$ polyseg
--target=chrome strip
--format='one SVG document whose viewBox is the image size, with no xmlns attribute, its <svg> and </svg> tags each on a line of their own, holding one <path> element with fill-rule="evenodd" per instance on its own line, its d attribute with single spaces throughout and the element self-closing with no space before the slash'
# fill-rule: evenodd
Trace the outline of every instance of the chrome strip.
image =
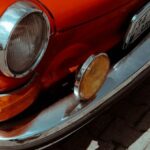
<svg viewBox="0 0 150 150">
<path fill-rule="evenodd" d="M 130 25 L 126 34 L 124 44 L 123 49 L 127 49 L 126 48 L 137 40 L 150 26 L 150 2 L 148 2 L 138 13 L 133 16 L 131 20 Z"/>
<path fill-rule="evenodd" d="M 67 96 L 55 103 L 51 105 L 38 114 L 30 123 L 26 129 L 26 130 L 19 134 L 15 136 L 10 136 L 10 137 L 2 135 L 0 129 L 0 148 L 5 149 L 19 149 L 23 147 L 28 148 L 32 146 L 46 142 L 55 138 L 60 135 L 65 131 L 70 129 L 76 124 L 83 121 L 87 117 L 105 103 L 107 102 L 120 91 L 130 84 L 135 79 L 146 70 L 150 68 L 150 33 L 137 47 L 113 67 L 108 76 L 107 79 L 102 88 L 98 93 L 96 98 L 92 101 L 87 103 L 82 103 L 77 100 L 73 94 Z M 43 103 L 46 101 L 51 101 L 50 97 L 49 99 L 42 99 Z M 69 108 L 73 109 L 67 113 Z M 19 124 L 19 119 L 18 122 Z"/>
<path fill-rule="evenodd" d="M 82 98 L 80 95 L 80 85 L 85 72 L 86 72 L 86 71 L 91 63 L 92 63 L 93 60 L 94 62 L 95 56 L 96 55 L 91 55 L 84 63 L 79 70 L 79 71 L 76 76 L 75 87 L 74 88 L 74 92 L 75 96 L 79 99 L 83 99 Z"/>
</svg>

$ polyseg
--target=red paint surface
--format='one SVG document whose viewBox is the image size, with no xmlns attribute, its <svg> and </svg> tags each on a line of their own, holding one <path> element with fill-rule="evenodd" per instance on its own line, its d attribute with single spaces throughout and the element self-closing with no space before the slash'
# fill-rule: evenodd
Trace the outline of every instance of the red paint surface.
<svg viewBox="0 0 150 150">
<path fill-rule="evenodd" d="M 70 73 L 76 70 L 77 66 L 81 65 L 89 55 L 100 52 L 106 52 L 119 43 L 123 38 L 128 26 L 129 21 L 133 15 L 146 1 L 142 0 L 116 0 L 114 3 L 114 0 L 48 0 L 41 0 L 41 4 L 36 0 L 31 0 L 47 14 L 51 25 L 51 36 L 49 44 L 45 55 L 43 59 L 39 65 L 34 72 L 37 72 L 39 75 L 36 80 L 34 84 L 28 87 L 20 93 L 15 93 L 5 97 L 1 97 L 1 104 L 0 109 L 2 110 L 1 115 L 0 121 L 3 121 L 12 117 L 23 111 L 27 107 L 35 100 L 39 92 L 39 88 L 46 88 L 50 86 L 64 77 Z M 31 76 L 28 76 L 22 79 L 9 78 L 0 73 L 0 92 L 12 90 L 27 82 Z M 17 0 L 7 0 L 5 1 L 0 1 L 0 15 L 12 4 Z"/>
<path fill-rule="evenodd" d="M 89 55 L 94 53 L 103 51 L 107 51 L 120 42 L 124 36 L 124 34 L 126 31 L 125 25 L 131 17 L 146 1 L 142 0 L 115 0 L 117 1 L 109 0 L 60 0 L 41 0 L 41 6 L 37 0 L 33 0 L 37 5 L 47 13 L 52 27 L 52 34 L 48 48 L 46 54 L 43 59 L 36 71 L 41 74 L 41 80 L 44 87 L 47 87 L 66 76 L 66 75 L 70 73 L 69 68 L 71 68 L 80 65 Z M 8 78 L 1 74 L 0 75 L 0 91 L 9 90 L 18 86 L 24 83 L 28 79 L 18 79 Z M 15 2 L 17 0 L 8 0 L 6 1 L 0 1 L 0 15 L 6 10 L 8 6 Z"/>
<path fill-rule="evenodd" d="M 77 1 L 71 0 L 53 0 L 49 1 L 45 0 L 40 0 L 47 8 L 51 13 L 54 19 L 55 25 L 55 29 L 56 29 L 55 33 L 51 38 L 49 46 L 47 52 L 47 57 L 44 58 L 46 64 L 46 59 L 47 61 L 46 69 L 43 74 L 42 81 L 45 87 L 47 87 L 52 84 L 64 77 L 70 73 L 69 68 L 74 67 L 83 63 L 88 56 L 97 52 L 104 52 L 109 50 L 116 45 L 123 39 L 128 26 L 129 21 L 132 17 L 146 1 L 142 0 L 116 0 L 115 2 L 112 0 L 81 0 L 83 1 L 75 0 Z"/>
<path fill-rule="evenodd" d="M 73 26 L 76 26 L 83 23 L 87 22 L 91 20 L 97 19 L 98 17 L 102 17 L 108 14 L 110 14 L 119 9 L 120 8 L 122 8 L 122 12 L 129 12 L 135 8 L 137 8 L 137 5 L 141 5 L 142 4 L 142 1 L 142 0 L 98 0 L 39 0 L 49 9 L 53 16 L 56 24 L 57 30 L 59 31 L 63 29 L 69 28 Z M 128 5 L 135 5 L 130 9 L 126 7 Z M 119 10 L 118 14 L 119 16 L 119 12 L 120 12 Z M 141 4 L 137 4 L 140 3 L 141 3 Z M 119 17 L 118 20 L 120 19 Z"/>
</svg>

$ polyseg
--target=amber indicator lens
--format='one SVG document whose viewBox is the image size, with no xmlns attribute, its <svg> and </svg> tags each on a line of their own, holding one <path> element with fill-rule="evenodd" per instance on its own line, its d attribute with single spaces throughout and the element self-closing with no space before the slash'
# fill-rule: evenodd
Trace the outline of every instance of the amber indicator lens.
<svg viewBox="0 0 150 150">
<path fill-rule="evenodd" d="M 87 100 L 93 98 L 99 90 L 103 84 L 108 73 L 110 67 L 110 63 L 109 59 L 107 55 L 102 53 L 102 54 L 97 55 L 95 56 L 91 56 L 85 63 L 81 68 L 80 72 L 79 70 L 78 81 L 76 83 L 75 93 L 79 98 L 83 100 Z"/>
<path fill-rule="evenodd" d="M 22 88 L 15 91 L 9 94 L 0 95 L 0 122 L 3 121 L 7 120 L 15 116 L 23 111 L 33 103 L 36 99 L 39 93 L 40 89 L 40 85 L 38 81 L 33 79 L 33 80 L 23 87 Z"/>
</svg>

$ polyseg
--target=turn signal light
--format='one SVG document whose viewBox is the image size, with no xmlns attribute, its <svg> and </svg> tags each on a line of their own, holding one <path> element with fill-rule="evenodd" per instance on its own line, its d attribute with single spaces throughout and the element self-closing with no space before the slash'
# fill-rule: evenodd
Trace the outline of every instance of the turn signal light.
<svg viewBox="0 0 150 150">
<path fill-rule="evenodd" d="M 77 79 L 75 85 L 74 92 L 76 96 L 82 100 L 88 100 L 94 97 L 99 90 L 103 84 L 104 82 L 110 67 L 110 62 L 108 57 L 107 54 L 103 53 L 101 53 L 95 56 L 95 55 L 90 56 L 85 62 L 79 71 L 77 75 Z"/>
<path fill-rule="evenodd" d="M 0 121 L 4 121 L 9 119 L 15 116 L 24 110 L 28 107 L 34 102 L 38 95 L 40 90 L 40 88 L 39 84 L 35 81 L 32 81 L 20 89 L 7 94 L 0 94 Z"/>
</svg>

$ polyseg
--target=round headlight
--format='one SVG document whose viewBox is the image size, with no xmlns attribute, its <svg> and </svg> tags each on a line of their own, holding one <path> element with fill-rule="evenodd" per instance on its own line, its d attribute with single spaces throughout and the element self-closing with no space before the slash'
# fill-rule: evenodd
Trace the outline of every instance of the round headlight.
<svg viewBox="0 0 150 150">
<path fill-rule="evenodd" d="M 8 76 L 15 77 L 22 77 L 28 74 L 29 73 L 37 66 L 41 59 L 47 47 L 50 35 L 50 26 L 49 21 L 47 17 L 44 12 L 43 12 L 33 4 L 29 2 L 17 2 L 8 8 L 3 15 L 0 20 L 0 68 L 3 73 Z"/>
</svg>

